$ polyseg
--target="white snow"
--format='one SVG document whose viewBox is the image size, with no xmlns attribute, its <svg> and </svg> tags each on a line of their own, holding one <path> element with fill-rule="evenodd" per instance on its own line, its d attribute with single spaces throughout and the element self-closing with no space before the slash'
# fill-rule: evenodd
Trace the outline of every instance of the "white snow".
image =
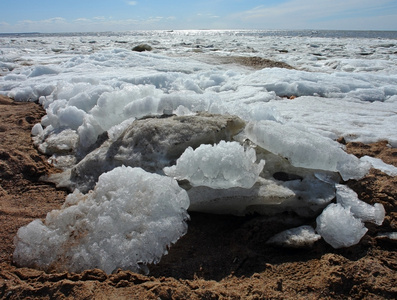
<svg viewBox="0 0 397 300">
<path fill-rule="evenodd" d="M 248 124 L 239 137 L 234 134 L 222 139 L 230 142 L 211 141 L 215 146 L 205 145 L 187 150 L 174 167 L 164 169 L 171 177 L 189 179 L 188 193 L 192 201 L 191 209 L 209 212 L 244 214 L 254 211 L 269 215 L 286 210 L 295 212 L 301 216 L 318 216 L 335 196 L 335 185 L 340 179 L 360 179 L 372 166 L 396 177 L 396 168 L 373 158 L 357 158 L 346 153 L 336 141 L 341 136 L 347 141 L 375 142 L 386 139 L 392 147 L 397 147 L 397 43 L 391 39 L 329 38 L 302 36 L 262 36 L 260 31 L 207 31 L 146 31 L 138 32 L 26 37 L 0 37 L 0 94 L 9 96 L 18 101 L 38 101 L 46 110 L 46 116 L 31 130 L 39 150 L 51 156 L 50 161 L 67 172 L 74 168 L 81 171 L 81 179 L 93 171 L 91 189 L 101 172 L 131 161 L 133 156 L 148 155 L 146 149 L 136 154 L 132 144 L 136 139 L 122 138 L 139 117 L 168 115 L 191 116 L 199 112 L 238 116 Z M 75 205 L 64 208 L 64 212 L 50 214 L 46 223 L 35 221 L 18 232 L 19 245 L 15 255 L 20 264 L 48 268 L 59 258 L 58 246 L 67 241 L 68 232 L 61 217 L 66 212 L 88 208 L 79 216 L 85 217 L 70 226 L 98 226 L 97 222 L 104 222 L 117 240 L 124 232 L 120 224 L 130 221 L 119 218 L 109 223 L 107 214 L 117 210 L 117 201 L 102 201 L 97 210 L 91 204 L 104 182 L 100 180 L 95 191 L 84 195 L 75 191 L 67 201 L 77 201 Z M 345 247 L 357 243 L 366 232 L 363 222 L 370 221 L 380 224 L 383 216 L 380 205 L 364 205 L 348 190 L 337 184 L 338 204 L 330 204 L 317 219 L 317 231 L 332 247 Z M 154 257 L 142 256 L 136 261 L 117 261 L 109 256 L 110 247 L 116 253 L 126 253 L 128 246 L 115 247 L 111 237 L 93 235 L 93 244 L 87 240 L 76 246 L 78 260 L 82 268 L 69 264 L 71 257 L 65 257 L 63 267 L 75 270 L 96 266 L 110 272 L 117 266 L 136 269 L 141 262 L 157 261 L 164 252 L 164 247 L 177 239 L 184 229 L 174 236 L 169 228 L 172 237 L 160 245 Z M 232 62 L 235 56 L 265 58 L 290 64 L 294 69 L 268 68 L 257 70 Z M 179 157 L 163 159 L 165 154 L 154 151 L 151 157 L 160 159 L 146 162 L 158 166 L 151 171 L 161 173 L 161 169 Z M 139 232 L 148 229 L 149 217 L 137 211 L 133 219 L 139 220 Z M 116 187 L 121 173 L 128 169 L 105 173 L 106 181 Z M 139 53 L 130 51 L 135 45 L 149 43 L 154 51 Z M 169 139 L 163 142 L 175 155 L 174 145 L 181 154 L 184 150 Z M 157 175 L 151 186 L 172 178 Z M 158 221 L 167 224 L 168 217 L 156 211 Z M 184 213 L 173 226 L 184 228 Z M 286 173 L 286 181 L 274 178 L 276 172 Z M 217 135 L 216 130 L 203 133 L 207 139 Z M 48 244 L 36 244 L 45 236 L 49 237 Z M 48 247 L 48 255 L 41 257 L 38 253 Z M 120 196 L 121 205 L 127 205 L 126 197 Z M 110 187 L 109 198 L 118 193 Z M 181 137 L 198 136 L 182 132 Z M 119 149 L 112 154 L 110 144 Z M 132 182 L 120 190 L 133 188 Z M 103 217 L 94 220 L 90 214 Z M 98 148 L 107 136 L 104 147 Z M 139 245 L 139 253 L 146 251 Z M 178 208 L 187 209 L 187 203 Z M 203 173 L 195 173 L 199 168 Z"/>
<path fill-rule="evenodd" d="M 65 270 L 80 272 L 86 269 L 99 268 L 110 274 L 118 268 L 123 268 L 138 271 L 147 264 L 158 262 L 167 251 L 167 247 L 176 242 L 180 237 L 186 233 L 187 227 L 185 221 L 188 217 L 186 211 L 189 205 L 189 201 L 186 191 L 180 188 L 174 180 L 168 177 L 148 173 L 139 168 L 119 167 L 107 173 L 102 174 L 93 192 L 84 195 L 77 190 L 68 196 L 62 208 L 48 213 L 44 223 L 40 220 L 36 220 L 19 229 L 15 241 L 16 248 L 13 257 L 15 262 L 19 265 L 39 268 L 48 271 L 52 270 L 61 271 Z"/>
</svg>

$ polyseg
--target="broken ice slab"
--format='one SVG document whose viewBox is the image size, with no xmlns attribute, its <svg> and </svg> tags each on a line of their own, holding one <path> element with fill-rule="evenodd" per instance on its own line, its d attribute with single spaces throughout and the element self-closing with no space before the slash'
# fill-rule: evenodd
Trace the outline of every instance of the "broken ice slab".
<svg viewBox="0 0 397 300">
<path fill-rule="evenodd" d="M 336 184 L 336 195 L 337 203 L 340 203 L 344 208 L 349 208 L 355 217 L 360 219 L 364 222 L 371 222 L 381 226 L 385 217 L 385 210 L 382 204 L 376 202 L 373 206 L 362 201 L 358 197 L 357 193 L 356 193 L 346 185 Z"/>
<path fill-rule="evenodd" d="M 293 166 L 298 167 L 335 172 L 339 172 L 344 180 L 353 179 L 360 179 L 368 172 L 370 167 L 368 163 L 360 161 L 356 156 L 347 153 L 342 149 L 338 143 L 328 138 L 284 124 L 272 121 L 261 121 L 254 123 L 248 123 L 245 129 L 245 134 L 247 138 L 261 147 L 275 154 L 277 154 L 287 159 Z"/>
<path fill-rule="evenodd" d="M 256 183 L 249 189 L 241 188 L 215 189 L 204 186 L 187 188 L 188 193 L 191 203 L 188 211 L 196 211 L 210 213 L 224 214 L 245 215 L 251 213 L 257 213 L 270 216 L 287 211 L 293 212 L 302 217 L 315 217 L 335 197 L 335 191 L 334 186 L 318 180 L 313 176 L 307 175 L 302 181 L 298 180 L 285 182 L 278 181 L 272 178 L 265 178 L 259 177 Z"/>
<path fill-rule="evenodd" d="M 389 164 L 384 163 L 381 159 L 368 156 L 364 156 L 359 159 L 366 162 L 369 162 L 373 168 L 377 169 L 385 173 L 390 176 L 397 176 L 397 167 L 394 166 Z"/>
<path fill-rule="evenodd" d="M 236 187 L 227 189 L 215 189 L 202 186 L 189 188 L 188 192 L 190 203 L 189 211 L 195 211 L 219 214 L 230 214 L 242 216 L 250 212 L 254 212 L 256 207 L 260 207 L 264 206 L 269 208 L 273 205 L 280 208 L 280 204 L 289 199 L 293 199 L 296 195 L 292 190 L 277 184 L 276 182 L 262 178 L 259 178 L 257 182 L 249 189 Z"/>
</svg>

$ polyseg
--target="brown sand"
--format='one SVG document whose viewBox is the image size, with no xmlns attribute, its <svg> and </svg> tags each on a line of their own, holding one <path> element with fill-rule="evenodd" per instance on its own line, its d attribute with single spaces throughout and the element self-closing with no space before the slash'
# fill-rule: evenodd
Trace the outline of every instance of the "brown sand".
<svg viewBox="0 0 397 300">
<path fill-rule="evenodd" d="M 31 143 L 30 129 L 45 114 L 40 106 L 33 103 L 15 103 L 8 99 L 0 96 L 0 238 L 0 299 L 7 299 L 271 299 L 388 299 L 397 298 L 397 242 L 375 236 L 379 233 L 397 231 L 397 179 L 373 170 L 363 180 L 347 182 L 364 201 L 372 204 L 378 202 L 384 205 L 387 216 L 382 226 L 367 225 L 369 232 L 358 245 L 345 249 L 335 250 L 321 240 L 311 249 L 299 250 L 288 250 L 275 248 L 265 245 L 265 240 L 286 226 L 256 215 L 244 217 L 221 216 L 195 213 L 191 215 L 188 233 L 170 249 L 170 253 L 156 266 L 150 266 L 150 277 L 123 270 L 109 276 L 99 270 L 90 270 L 80 274 L 64 273 L 47 273 L 32 269 L 16 267 L 12 262 L 13 240 L 18 228 L 37 218 L 44 218 L 48 211 L 59 208 L 65 199 L 66 192 L 38 180 L 40 176 L 56 171 L 46 161 L 46 157 L 38 153 Z M 368 155 L 381 158 L 386 162 L 397 166 L 397 149 L 388 148 L 386 141 L 368 145 L 357 143 L 347 143 L 347 151 L 359 156 Z M 316 220 L 306 220 L 313 225 Z"/>
<path fill-rule="evenodd" d="M 225 64 L 237 64 L 245 66 L 254 69 L 272 68 L 276 68 L 295 69 L 295 68 L 288 64 L 283 62 L 271 60 L 255 56 L 251 57 L 250 57 L 229 56 L 231 57 L 218 57 L 218 63 Z"/>
</svg>

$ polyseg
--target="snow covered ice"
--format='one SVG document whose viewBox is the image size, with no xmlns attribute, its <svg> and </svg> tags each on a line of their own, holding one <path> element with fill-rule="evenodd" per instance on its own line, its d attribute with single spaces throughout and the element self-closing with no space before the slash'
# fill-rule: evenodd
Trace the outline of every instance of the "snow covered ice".
<svg viewBox="0 0 397 300">
<path fill-rule="evenodd" d="M 53 180 L 74 190 L 60 212 L 49 214 L 45 223 L 37 220 L 19 230 L 14 258 L 22 265 L 52 268 L 61 251 L 56 244 L 65 245 L 67 233 L 64 217 L 83 209 L 86 229 L 96 226 L 92 215 L 102 216 L 97 220 L 107 220 L 111 213 L 129 201 L 114 189 L 126 176 L 144 186 L 140 179 L 127 174 L 138 172 L 132 167 L 140 167 L 152 185 L 160 188 L 162 181 L 175 177 L 186 191 L 180 192 L 172 181 L 173 191 L 166 194 L 168 206 L 177 193 L 187 193 L 182 205 L 168 215 L 157 215 L 158 222 L 166 231 L 168 219 L 178 216 L 176 233 L 170 230 L 167 240 L 155 236 L 146 250 L 139 246 L 125 246 L 100 232 L 87 234 L 63 258 L 63 269 L 77 270 L 97 266 L 109 272 L 119 266 L 136 270 L 142 264 L 158 261 L 168 245 L 185 232 L 186 210 L 243 215 L 254 212 L 270 216 L 288 210 L 302 217 L 317 217 L 317 233 L 301 234 L 299 230 L 291 232 L 292 236 L 313 241 L 320 235 L 334 247 L 347 247 L 359 242 L 366 231 L 364 222 L 371 221 L 380 224 L 383 220 L 383 207 L 363 203 L 340 183 L 345 180 L 362 178 L 372 166 L 395 177 L 395 168 L 377 160 L 348 155 L 336 140 L 341 137 L 348 141 L 372 142 L 387 140 L 391 147 L 397 147 L 397 67 L 396 62 L 397 44 L 394 39 L 383 39 L 286 35 L 276 33 L 269 35 L 259 31 L 158 31 L 118 33 L 21 36 L 0 36 L 0 93 L 21 101 L 38 101 L 46 111 L 46 116 L 32 128 L 33 139 L 39 150 L 51 156 L 50 161 L 64 172 Z M 259 57 L 289 64 L 291 68 L 253 68 L 242 64 L 235 57 L 254 58 Z M 124 218 L 116 218 L 113 223 L 105 223 L 117 238 L 127 233 L 121 229 Z M 116 201 L 102 201 L 97 210 L 92 210 L 104 185 L 109 189 L 108 196 Z M 137 210 L 133 219 L 149 232 L 149 217 Z M 142 43 L 152 45 L 153 51 L 137 53 L 130 49 Z M 128 260 L 134 251 L 139 251 L 140 259 Z M 37 230 L 38 245 L 31 237 L 31 230 Z M 52 250 L 42 259 L 39 254 L 47 248 Z M 141 196 L 139 201 L 160 201 Z M 153 257 L 146 256 L 145 251 L 156 253 Z M 201 177 L 196 172 L 207 168 Z M 69 226 L 80 226 L 80 221 Z M 331 203 L 336 196 L 338 204 Z M 335 218 L 342 221 L 336 225 Z"/>
<path fill-rule="evenodd" d="M 214 145 L 202 145 L 194 150 L 190 147 L 186 149 L 184 153 L 178 159 L 175 166 L 164 168 L 165 174 L 180 180 L 187 179 L 192 186 L 207 186 L 213 188 L 225 189 L 234 187 L 251 188 L 257 180 L 266 162 L 262 160 L 256 165 L 256 155 L 254 149 L 245 150 L 243 146 L 236 142 L 228 142 L 222 141 L 218 144 Z"/>
<path fill-rule="evenodd" d="M 186 192 L 171 178 L 146 172 L 140 168 L 120 167 L 101 175 L 93 192 L 84 195 L 77 190 L 68 196 L 62 208 L 48 213 L 44 223 L 40 220 L 36 220 L 24 227 L 20 228 L 15 239 L 16 248 L 14 254 L 14 259 L 17 264 L 23 266 L 36 267 L 48 271 L 67 271 L 80 272 L 86 269 L 99 268 L 109 273 L 119 268 L 135 270 L 145 269 L 146 264 L 158 262 L 162 256 L 167 253 L 167 247 L 176 242 L 180 237 L 186 233 L 187 227 L 185 222 L 188 218 L 187 209 L 189 205 L 189 200 Z"/>
</svg>

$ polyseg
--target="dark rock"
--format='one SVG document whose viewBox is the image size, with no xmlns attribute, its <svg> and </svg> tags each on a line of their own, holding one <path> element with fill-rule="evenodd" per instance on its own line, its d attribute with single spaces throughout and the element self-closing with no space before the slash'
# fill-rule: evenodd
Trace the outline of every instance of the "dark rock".
<svg viewBox="0 0 397 300">
<path fill-rule="evenodd" d="M 142 44 L 137 46 L 136 46 L 131 50 L 133 51 L 142 52 L 147 51 L 151 51 L 152 49 L 152 47 L 150 45 L 146 44 Z"/>
<path fill-rule="evenodd" d="M 97 180 L 100 175 L 122 165 L 134 167 L 140 167 L 149 172 L 161 173 L 164 167 L 172 165 L 188 147 L 196 148 L 203 144 L 215 144 L 223 140 L 229 141 L 244 128 L 245 122 L 236 116 L 224 115 L 214 115 L 206 113 L 200 113 L 194 116 L 180 116 L 143 118 L 132 123 L 117 140 L 101 142 L 99 147 L 86 155 L 71 171 L 71 181 L 73 186 L 78 187 L 81 191 L 86 192 L 94 187 Z"/>
</svg>

